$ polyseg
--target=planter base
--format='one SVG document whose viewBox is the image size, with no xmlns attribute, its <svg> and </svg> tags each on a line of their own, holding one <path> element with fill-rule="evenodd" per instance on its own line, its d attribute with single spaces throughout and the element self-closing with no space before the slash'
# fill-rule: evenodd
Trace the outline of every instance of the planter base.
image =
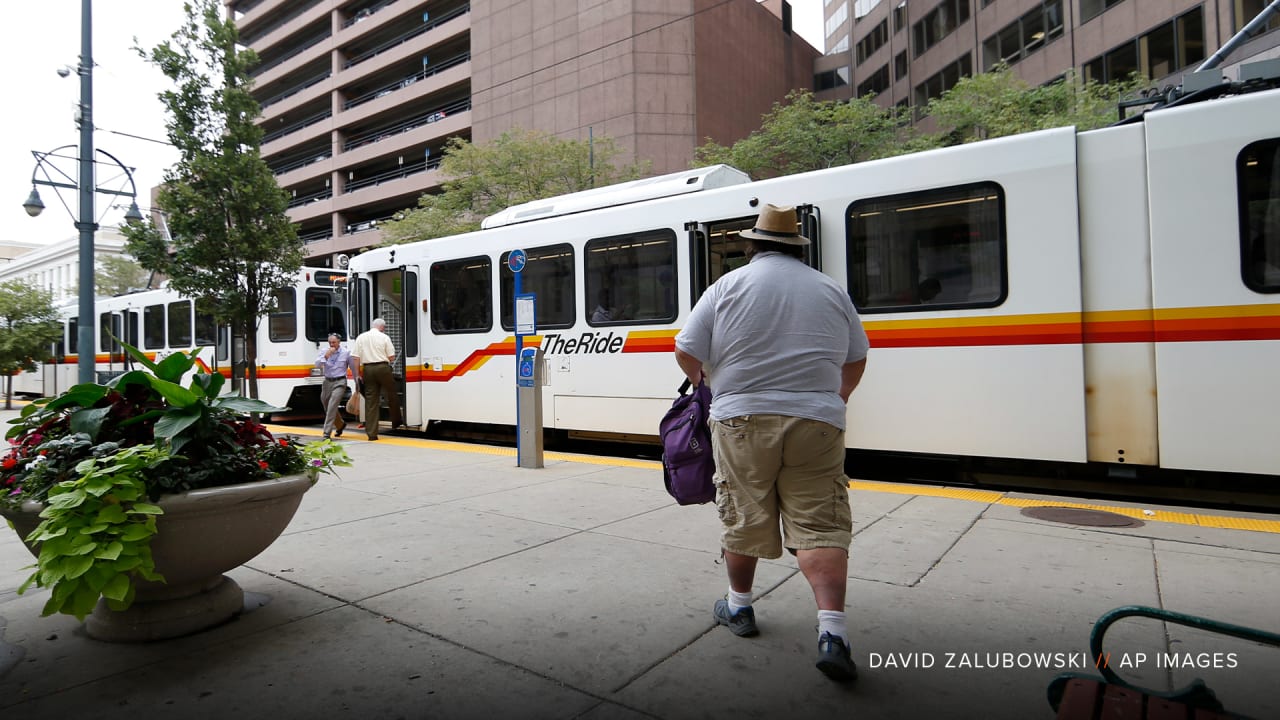
<svg viewBox="0 0 1280 720">
<path fill-rule="evenodd" d="M 239 614 L 243 608 L 243 591 L 235 581 L 225 576 L 220 576 L 209 588 L 181 597 L 136 602 L 124 611 L 112 611 L 104 600 L 100 600 L 91 615 L 86 619 L 85 630 L 90 637 L 107 642 L 143 642 L 173 638 L 194 633 L 220 624 Z"/>
</svg>

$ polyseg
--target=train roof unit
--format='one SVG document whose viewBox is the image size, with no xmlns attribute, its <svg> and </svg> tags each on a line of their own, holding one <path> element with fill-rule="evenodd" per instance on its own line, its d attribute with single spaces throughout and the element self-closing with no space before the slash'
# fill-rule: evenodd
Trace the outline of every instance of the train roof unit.
<svg viewBox="0 0 1280 720">
<path fill-rule="evenodd" d="M 512 206 L 486 218 L 481 224 L 483 230 L 580 212 L 735 185 L 751 183 L 748 174 L 726 165 L 721 164 L 592 189 Z"/>
</svg>

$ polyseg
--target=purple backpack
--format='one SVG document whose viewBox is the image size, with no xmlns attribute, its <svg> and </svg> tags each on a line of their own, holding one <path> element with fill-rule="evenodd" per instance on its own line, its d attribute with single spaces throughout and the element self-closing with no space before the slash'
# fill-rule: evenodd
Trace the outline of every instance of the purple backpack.
<svg viewBox="0 0 1280 720">
<path fill-rule="evenodd" d="M 663 444 L 663 472 L 666 489 L 680 505 L 701 504 L 715 499 L 714 475 L 715 471 L 708 420 L 712 396 L 709 386 L 705 381 L 688 393 L 691 383 L 686 379 L 678 391 L 680 395 L 660 423 L 659 433 Z"/>
</svg>

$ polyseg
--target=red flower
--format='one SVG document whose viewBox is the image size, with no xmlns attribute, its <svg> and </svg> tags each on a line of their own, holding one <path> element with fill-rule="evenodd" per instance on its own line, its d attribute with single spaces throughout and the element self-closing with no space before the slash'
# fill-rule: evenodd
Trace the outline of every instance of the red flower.
<svg viewBox="0 0 1280 720">
<path fill-rule="evenodd" d="M 268 463 L 265 461 L 259 460 L 258 463 L 261 469 L 266 470 L 268 467 Z"/>
<path fill-rule="evenodd" d="M 5 457 L 2 463 L 0 463 L 4 469 L 8 470 L 13 468 L 17 465 L 17 461 L 13 456 Z"/>
<path fill-rule="evenodd" d="M 278 443 L 282 446 L 287 447 L 288 445 L 288 440 L 284 438 L 280 438 Z"/>
</svg>

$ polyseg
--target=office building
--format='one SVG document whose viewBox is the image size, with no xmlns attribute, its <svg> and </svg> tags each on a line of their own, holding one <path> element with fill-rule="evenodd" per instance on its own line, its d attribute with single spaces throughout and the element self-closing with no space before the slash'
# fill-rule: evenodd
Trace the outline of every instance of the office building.
<svg viewBox="0 0 1280 720">
<path fill-rule="evenodd" d="M 625 151 L 621 161 L 648 160 L 654 175 L 687 169 L 696 147 L 710 139 L 728 145 L 758 128 L 761 115 L 794 88 L 810 88 L 819 52 L 790 30 L 790 7 L 782 0 L 456 0 L 224 0 L 243 43 L 259 53 L 254 92 L 262 106 L 263 156 L 292 198 L 290 210 L 314 264 L 323 265 L 381 241 L 379 225 L 439 186 L 442 149 L 449 137 L 462 137 L 481 144 L 512 128 L 535 129 L 578 140 L 608 135 Z"/>
<path fill-rule="evenodd" d="M 1048 83 L 1073 68 L 1083 78 L 1107 82 L 1138 71 L 1156 86 L 1178 85 L 1183 75 L 1194 70 L 1258 14 L 1271 0 L 1225 0 L 1221 3 L 1186 0 L 824 0 L 826 54 L 816 65 L 815 86 L 820 99 L 845 99 L 874 93 L 880 105 L 908 105 L 920 109 L 963 77 L 988 70 L 1000 62 L 1008 63 L 1023 80 L 1033 85 Z M 1280 15 L 1227 57 L 1220 68 L 1228 78 L 1240 62 L 1280 57 Z"/>
</svg>

